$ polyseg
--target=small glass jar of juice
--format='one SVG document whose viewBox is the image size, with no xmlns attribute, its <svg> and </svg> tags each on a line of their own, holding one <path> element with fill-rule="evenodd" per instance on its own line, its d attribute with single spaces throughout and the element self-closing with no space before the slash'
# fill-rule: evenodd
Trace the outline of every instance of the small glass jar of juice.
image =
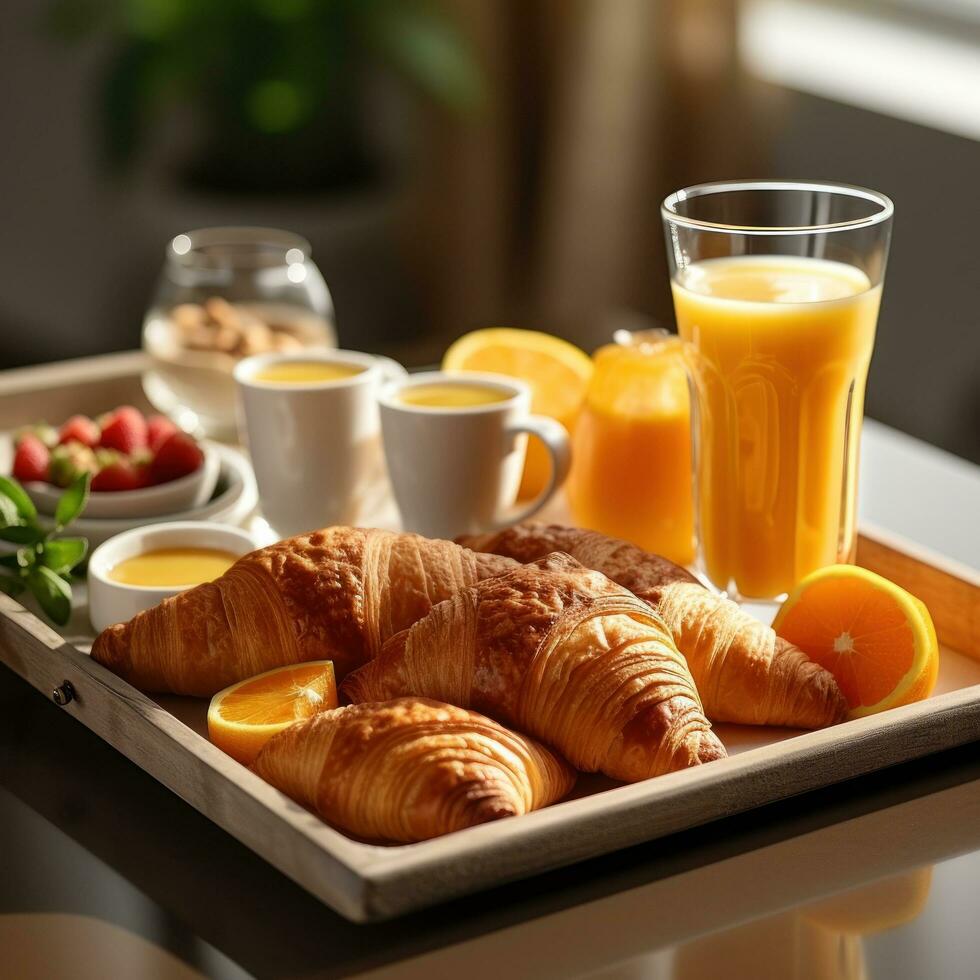
<svg viewBox="0 0 980 980">
<path fill-rule="evenodd" d="M 686 566 L 695 558 L 689 389 L 681 340 L 661 330 L 633 332 L 617 332 L 617 342 L 600 348 L 594 356 L 594 373 L 574 432 L 572 469 L 566 486 L 568 499 L 575 521 L 580 525 L 630 542 Z"/>
</svg>

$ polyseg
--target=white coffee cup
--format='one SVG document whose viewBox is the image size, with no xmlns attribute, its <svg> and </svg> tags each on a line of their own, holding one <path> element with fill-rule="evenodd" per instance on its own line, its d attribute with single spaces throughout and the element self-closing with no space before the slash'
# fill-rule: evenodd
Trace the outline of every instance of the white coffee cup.
<svg viewBox="0 0 980 980">
<path fill-rule="evenodd" d="M 389 476 L 405 529 L 431 537 L 452 538 L 458 535 L 498 529 L 530 518 L 546 504 L 567 476 L 570 463 L 570 444 L 567 430 L 555 420 L 530 414 L 530 390 L 524 383 L 502 375 L 469 373 L 462 375 L 428 371 L 386 384 L 380 396 L 383 441 Z M 503 397 L 500 401 L 462 407 L 442 407 L 409 403 L 402 399 L 406 390 L 433 384 L 497 389 Z M 541 494 L 521 509 L 514 507 L 524 467 L 528 433 L 540 438 L 551 455 L 552 468 L 548 484 Z"/>
<path fill-rule="evenodd" d="M 306 351 L 289 354 L 265 354 L 244 359 L 235 367 L 234 376 L 239 394 L 239 423 L 242 439 L 248 445 L 256 477 L 263 515 L 279 536 L 288 536 L 336 524 L 356 525 L 370 520 L 384 482 L 384 464 L 380 441 L 378 394 L 384 383 L 405 375 L 405 369 L 392 360 L 363 353 L 336 350 Z M 274 364 L 320 362 L 357 369 L 357 373 L 335 379 L 314 381 L 262 381 L 256 377 Z"/>
</svg>

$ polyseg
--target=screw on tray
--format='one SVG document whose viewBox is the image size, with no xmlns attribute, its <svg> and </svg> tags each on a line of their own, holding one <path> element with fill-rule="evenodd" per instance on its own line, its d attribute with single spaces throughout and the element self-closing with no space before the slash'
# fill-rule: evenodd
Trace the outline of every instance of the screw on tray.
<svg viewBox="0 0 980 980">
<path fill-rule="evenodd" d="M 65 706 L 74 700 L 75 694 L 72 684 L 66 680 L 52 691 L 52 698 L 55 703 L 60 706 Z"/>
</svg>

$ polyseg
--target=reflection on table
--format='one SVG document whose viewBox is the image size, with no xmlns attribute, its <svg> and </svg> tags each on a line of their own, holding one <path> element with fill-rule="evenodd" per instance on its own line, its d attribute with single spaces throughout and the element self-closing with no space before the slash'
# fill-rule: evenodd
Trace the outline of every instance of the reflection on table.
<svg viewBox="0 0 980 980">
<path fill-rule="evenodd" d="M 504 976 L 638 978 L 657 980 L 862 980 L 867 976 L 969 978 L 980 953 L 980 938 L 965 920 L 955 932 L 980 878 L 980 783 L 974 782 L 900 804 L 463 943 L 369 974 L 374 978 L 443 976 L 462 971 L 471 980 Z M 939 940 L 937 930 L 952 931 L 959 939 L 954 944 Z M 965 851 L 973 852 L 957 860 L 942 860 Z M 930 920 L 920 929 L 920 917 Z"/>
<path fill-rule="evenodd" d="M 708 977 L 725 977 L 729 980 L 861 980 L 868 976 L 863 937 L 897 928 L 915 920 L 921 914 L 929 897 L 933 866 L 926 866 L 896 876 L 730 930 L 720 932 L 672 949 L 672 980 L 697 980 Z"/>
<path fill-rule="evenodd" d="M 566 978 L 585 976 L 674 978 L 733 976 L 776 977 L 887 977 L 891 980 L 973 980 L 980 957 L 980 932 L 972 921 L 980 869 L 980 753 L 968 746 L 606 857 L 377 925 L 353 926 L 314 900 L 5 669 L 0 669 L 0 839 L 18 845 L 0 849 L 0 918 L 55 936 L 52 917 L 82 916 L 127 930 L 206 976 L 218 978 L 373 975 L 377 977 Z M 120 941 L 101 959 L 90 951 L 87 962 L 104 966 L 101 976 L 139 975 L 146 951 Z M 126 948 L 130 968 L 121 971 L 115 958 Z M 710 966 L 721 957 L 725 973 Z"/>
</svg>

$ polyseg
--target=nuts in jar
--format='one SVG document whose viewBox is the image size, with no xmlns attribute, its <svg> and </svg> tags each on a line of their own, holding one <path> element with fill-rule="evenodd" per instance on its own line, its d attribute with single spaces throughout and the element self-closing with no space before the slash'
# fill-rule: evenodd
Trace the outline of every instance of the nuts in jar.
<svg viewBox="0 0 980 980">
<path fill-rule="evenodd" d="M 176 330 L 178 345 L 189 350 L 222 353 L 238 358 L 274 351 L 285 352 L 301 350 L 304 345 L 289 325 L 264 320 L 251 309 L 233 304 L 220 297 L 214 296 L 206 300 L 203 304 L 185 303 L 173 307 L 170 312 L 170 320 Z"/>
</svg>

